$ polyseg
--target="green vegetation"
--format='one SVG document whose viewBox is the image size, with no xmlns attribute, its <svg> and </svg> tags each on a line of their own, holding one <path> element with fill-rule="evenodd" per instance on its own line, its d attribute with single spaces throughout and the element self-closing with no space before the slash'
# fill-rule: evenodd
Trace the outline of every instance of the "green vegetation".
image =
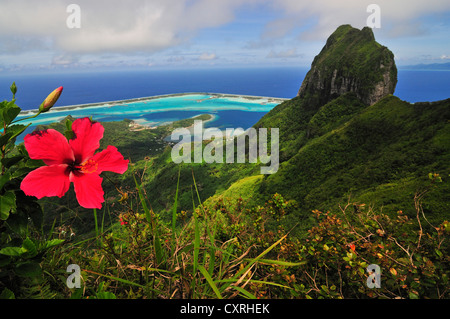
<svg viewBox="0 0 450 319">
<path fill-rule="evenodd" d="M 191 126 L 194 119 L 188 119 L 155 128 L 140 127 L 128 120 L 103 124 L 105 131 L 99 150 L 113 144 L 130 161 L 129 170 L 122 175 L 102 173 L 105 202 L 102 209 L 94 211 L 79 207 L 72 188 L 63 198 L 44 198 L 40 200 L 24 195 L 19 186 L 24 176 L 44 163 L 30 159 L 23 144 L 15 146 L 15 138 L 27 128 L 14 121 L 20 109 L 15 103 L 15 87 L 11 87 L 14 99 L 0 104 L 1 137 L 0 216 L 0 298 L 165 298 L 449 298 L 450 172 L 450 100 L 410 104 L 390 94 L 369 107 L 357 93 L 351 91 L 321 102 L 316 92 L 281 103 L 255 124 L 254 128 L 280 128 L 280 166 L 277 174 L 260 175 L 260 164 L 174 163 L 171 159 L 171 143 L 164 140 L 174 128 Z M 332 35 L 314 63 L 335 63 L 345 67 L 345 59 L 351 59 L 358 76 L 371 74 L 373 45 L 379 49 L 370 30 L 355 31 L 350 26 L 342 26 Z M 67 268 L 72 263 L 81 267 L 81 290 L 66 286 Z M 381 288 L 373 289 L 367 286 L 368 266 L 377 264 L 382 270 Z M 71 137 L 70 120 L 49 126 Z M 379 73 L 367 77 L 369 82 L 360 84 L 365 89 L 378 80 Z M 367 46 L 351 45 L 354 38 L 366 37 Z M 341 58 L 335 61 L 336 56 L 326 56 L 329 48 L 334 48 Z M 207 120 L 210 115 L 202 115 L 200 119 Z"/>
<path fill-rule="evenodd" d="M 376 42 L 372 30 L 368 26 L 360 30 L 348 25 L 342 25 L 330 36 L 322 50 L 314 59 L 311 69 L 306 76 L 298 95 L 312 107 L 318 107 L 346 92 L 354 92 L 366 104 L 371 104 L 375 86 L 382 82 L 388 92 L 393 93 L 397 82 L 397 69 L 395 65 L 394 56 L 390 50 Z"/>
<path fill-rule="evenodd" d="M 410 104 L 391 96 L 370 107 L 364 106 L 351 92 L 313 111 L 308 110 L 299 97 L 281 104 L 257 123 L 256 127 L 280 125 L 282 161 L 279 172 L 268 176 L 260 175 L 257 164 L 174 164 L 170 159 L 170 146 L 163 139 L 173 127 L 192 125 L 193 118 L 167 127 L 134 131 L 128 120 L 104 124 L 105 134 L 102 145 L 114 144 L 133 161 L 129 169 L 123 176 L 103 174 L 106 204 L 95 219 L 92 211 L 78 207 L 73 190 L 62 199 L 50 198 L 38 200 L 22 195 L 17 185 L 26 173 L 41 163 L 28 159 L 23 144 L 13 148 L 13 137 L 5 149 L 2 200 L 1 296 L 21 298 L 377 298 L 448 298 L 448 237 L 450 230 L 448 222 L 449 130 L 449 101 Z M 83 289 L 69 289 L 65 282 L 67 265 L 75 263 L 81 267 Z M 366 284 L 368 264 L 378 264 L 383 270 L 382 289 L 369 289 Z M 65 121 L 50 126 L 67 134 Z M 15 206 L 8 201 L 11 192 L 22 199 Z M 14 224 L 22 214 L 22 226 Z M 29 201 L 34 210 L 24 205 Z"/>
<path fill-rule="evenodd" d="M 353 95 L 346 94 L 319 108 L 316 112 L 308 110 L 301 99 L 297 98 L 282 104 L 266 115 L 256 126 L 273 127 L 280 124 L 280 132 L 285 132 L 280 142 L 280 157 L 282 162 L 278 173 L 265 178 L 257 192 L 266 189 L 272 192 L 279 192 L 298 201 L 307 212 L 315 207 L 319 209 L 330 209 L 338 202 L 351 196 L 353 201 L 362 201 L 395 210 L 403 210 L 412 213 L 414 208 L 411 204 L 411 199 L 429 172 L 437 172 L 444 176 L 449 174 L 449 137 L 450 100 L 426 104 L 420 103 L 410 104 L 390 95 L 371 107 L 365 107 L 358 103 Z M 434 216 L 445 216 L 449 208 L 449 184 L 445 182 L 439 194 L 429 203 Z M 289 116 L 293 114 L 303 114 L 302 118 Z M 296 136 L 289 132 L 297 132 Z"/>
</svg>

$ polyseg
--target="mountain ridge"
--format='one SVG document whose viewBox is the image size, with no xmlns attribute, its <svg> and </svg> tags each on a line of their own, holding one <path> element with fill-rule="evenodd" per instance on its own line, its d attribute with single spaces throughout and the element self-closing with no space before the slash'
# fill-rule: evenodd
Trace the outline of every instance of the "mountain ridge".
<svg viewBox="0 0 450 319">
<path fill-rule="evenodd" d="M 430 222 L 446 214 L 450 209 L 450 184 L 447 177 L 450 173 L 450 99 L 434 102 L 408 103 L 391 94 L 386 95 L 372 105 L 365 103 L 357 93 L 349 90 L 322 104 L 311 104 L 308 98 L 297 96 L 276 106 L 255 124 L 254 128 L 279 128 L 279 170 L 273 175 L 260 175 L 260 164 L 244 163 L 190 163 L 176 164 L 171 159 L 171 148 L 167 145 L 162 152 L 137 161 L 134 165 L 134 171 L 125 173 L 121 181 L 123 188 L 133 191 L 135 171 L 142 172 L 142 188 L 147 190 L 147 197 L 153 208 L 164 220 L 170 218 L 176 192 L 178 191 L 178 209 L 186 212 L 193 211 L 193 189 L 198 188 L 201 201 L 195 201 L 197 206 L 203 202 L 214 203 L 226 199 L 235 203 L 240 197 L 248 207 L 262 205 L 275 193 L 279 193 L 288 200 L 296 203 L 295 210 L 280 221 L 289 227 L 301 221 L 307 223 L 311 210 L 318 209 L 327 210 L 336 209 L 340 203 L 349 201 L 364 203 L 392 211 L 402 210 L 412 216 L 415 211 L 413 200 L 415 192 L 428 182 L 428 173 L 437 173 L 443 176 L 443 182 L 424 202 Z M 106 127 L 103 143 L 115 145 L 125 154 L 137 151 L 132 138 L 126 140 L 124 132 L 117 134 L 114 130 L 120 126 L 111 124 Z M 135 138 L 142 144 L 141 159 L 145 156 L 145 136 Z M 149 139 L 154 138 L 152 130 L 137 133 L 150 135 Z M 297 235 L 302 236 L 306 225 L 298 228 Z M 330 41 L 329 46 L 336 45 L 337 37 Z M 369 32 L 365 31 L 368 40 L 373 43 Z M 179 175 L 179 188 L 175 186 Z M 193 175 L 197 186 L 193 188 Z"/>
<path fill-rule="evenodd" d="M 312 62 L 310 71 L 305 76 L 297 95 L 305 100 L 314 107 L 318 107 L 347 92 L 354 92 L 365 104 L 372 105 L 385 96 L 394 93 L 397 80 L 397 70 L 392 51 L 376 42 L 372 29 L 365 27 L 361 30 L 354 28 L 350 25 L 341 25 L 328 38 L 325 45 Z"/>
</svg>

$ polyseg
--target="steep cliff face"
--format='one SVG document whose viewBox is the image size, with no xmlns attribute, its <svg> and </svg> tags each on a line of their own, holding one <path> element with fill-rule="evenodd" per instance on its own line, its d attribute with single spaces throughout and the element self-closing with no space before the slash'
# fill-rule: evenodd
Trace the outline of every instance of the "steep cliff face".
<svg viewBox="0 0 450 319">
<path fill-rule="evenodd" d="M 376 42 L 372 30 L 366 27 L 361 30 L 354 28 L 349 25 L 342 25 L 330 36 L 322 50 L 314 59 L 310 70 L 307 74 L 298 92 L 298 96 L 302 98 L 312 107 L 319 107 L 341 95 L 350 92 L 354 92 L 362 102 L 368 105 L 372 105 L 388 94 L 393 94 L 397 81 L 397 70 L 392 51 Z"/>
</svg>

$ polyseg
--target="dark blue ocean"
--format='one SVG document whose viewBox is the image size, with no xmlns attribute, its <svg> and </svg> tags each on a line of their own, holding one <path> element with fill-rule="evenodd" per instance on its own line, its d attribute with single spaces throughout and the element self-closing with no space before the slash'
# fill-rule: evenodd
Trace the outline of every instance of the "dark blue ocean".
<svg viewBox="0 0 450 319">
<path fill-rule="evenodd" d="M 193 70 L 113 71 L 74 73 L 59 73 L 27 75 L 22 74 L 12 75 L 0 75 L 0 100 L 11 99 L 9 88 L 14 80 L 18 88 L 16 104 L 25 110 L 30 109 L 36 109 L 50 92 L 59 86 L 63 86 L 64 90 L 56 106 L 85 104 L 177 93 L 198 92 L 237 94 L 289 98 L 295 96 L 306 73 L 307 69 L 277 68 L 268 68 L 266 69 L 221 69 Z"/>
<path fill-rule="evenodd" d="M 24 110 L 36 109 L 50 92 L 59 86 L 63 86 L 65 90 L 55 106 L 64 106 L 104 102 L 178 93 L 197 92 L 220 93 L 285 98 L 295 97 L 308 69 L 304 68 L 286 68 L 281 68 L 170 70 L 81 72 L 74 73 L 18 74 L 12 75 L 0 74 L 0 100 L 11 99 L 10 85 L 14 80 L 18 88 L 16 96 L 16 103 Z M 417 71 L 399 69 L 398 80 L 395 95 L 408 102 L 433 101 L 450 98 L 450 71 Z M 228 109 L 216 112 L 208 110 L 217 114 L 214 124 L 220 127 L 241 127 L 248 128 L 258 121 L 268 110 L 261 111 L 257 109 L 250 111 Z M 179 111 L 177 115 L 172 111 L 152 114 L 152 120 L 158 121 L 173 120 L 199 114 L 194 111 Z M 103 118 L 107 120 L 108 114 L 103 113 Z M 108 120 L 117 120 L 117 117 L 112 117 Z"/>
<path fill-rule="evenodd" d="M 195 92 L 238 94 L 287 98 L 291 98 L 295 96 L 307 71 L 307 68 L 262 68 L 260 69 L 213 69 L 193 70 L 113 71 L 73 73 L 24 74 L 8 75 L 0 74 L 0 100 L 11 99 L 9 87 L 14 80 L 18 88 L 17 103 L 24 110 L 36 108 L 55 87 L 64 86 L 64 91 L 56 106 L 75 105 L 176 93 Z M 398 81 L 395 93 L 398 97 L 409 102 L 430 101 L 445 99 L 450 97 L 450 71 L 413 71 L 400 69 L 398 75 Z"/>
</svg>

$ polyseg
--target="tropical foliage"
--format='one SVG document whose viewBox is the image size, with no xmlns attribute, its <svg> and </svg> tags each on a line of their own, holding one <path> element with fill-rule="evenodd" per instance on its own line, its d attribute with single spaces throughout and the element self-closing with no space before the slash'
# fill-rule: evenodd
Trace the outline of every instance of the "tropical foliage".
<svg viewBox="0 0 450 319">
<path fill-rule="evenodd" d="M 105 130 L 97 155 L 113 144 L 130 161 L 128 169 L 123 175 L 103 172 L 104 202 L 101 209 L 92 210 L 78 206 L 76 190 L 71 189 L 61 199 L 26 196 L 19 186 L 29 173 L 45 165 L 44 161 L 32 159 L 23 144 L 16 145 L 15 138 L 27 128 L 14 120 L 21 110 L 15 103 L 16 88 L 12 85 L 13 101 L 2 101 L 0 114 L 3 127 L 1 138 L 0 219 L 0 297 L 9 298 L 284 298 L 449 298 L 449 287 L 448 156 L 448 101 L 414 105 L 389 97 L 370 107 L 365 107 L 351 94 L 343 96 L 315 110 L 309 110 L 299 98 L 285 102 L 258 123 L 256 127 L 280 127 L 282 162 L 279 172 L 270 177 L 258 175 L 259 167 L 254 164 L 219 165 L 191 164 L 176 165 L 170 161 L 170 147 L 164 138 L 171 128 L 161 127 L 156 130 L 130 131 L 129 121 L 102 124 Z M 70 141 L 84 132 L 73 132 L 74 118 L 50 126 Z M 81 268 L 81 288 L 69 288 L 67 267 L 74 263 Z M 381 268 L 380 288 L 374 288 L 369 284 L 371 264 Z M 173 126 L 190 124 L 186 121 Z"/>
</svg>

